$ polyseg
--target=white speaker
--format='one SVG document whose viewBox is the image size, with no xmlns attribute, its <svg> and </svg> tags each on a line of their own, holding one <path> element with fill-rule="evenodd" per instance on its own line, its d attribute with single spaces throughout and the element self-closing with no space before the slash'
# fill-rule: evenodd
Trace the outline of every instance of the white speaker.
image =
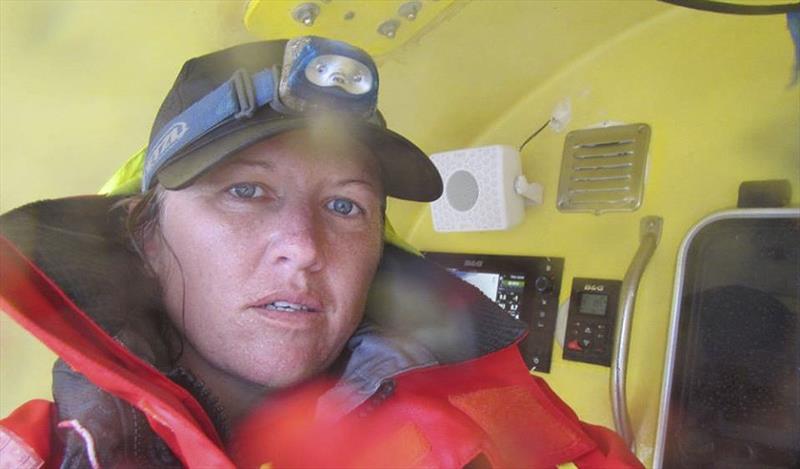
<svg viewBox="0 0 800 469">
<path fill-rule="evenodd" d="M 507 229 L 519 223 L 523 217 L 525 201 L 521 194 L 534 192 L 533 199 L 537 197 L 541 200 L 541 187 L 537 184 L 528 184 L 521 172 L 521 165 L 519 153 L 515 148 L 505 145 L 494 145 L 483 147 L 463 149 L 433 154 L 430 158 L 441 174 L 444 185 L 443 196 L 431 204 L 434 229 L 439 232 L 500 230 Z"/>
</svg>

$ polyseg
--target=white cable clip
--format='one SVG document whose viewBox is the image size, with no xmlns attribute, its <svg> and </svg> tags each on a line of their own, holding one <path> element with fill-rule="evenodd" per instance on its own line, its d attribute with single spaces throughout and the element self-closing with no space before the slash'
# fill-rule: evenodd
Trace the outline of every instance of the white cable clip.
<svg viewBox="0 0 800 469">
<path fill-rule="evenodd" d="M 538 183 L 528 181 L 525 175 L 520 175 L 515 179 L 514 186 L 515 192 L 524 198 L 526 206 L 537 206 L 543 204 L 543 186 Z"/>
</svg>

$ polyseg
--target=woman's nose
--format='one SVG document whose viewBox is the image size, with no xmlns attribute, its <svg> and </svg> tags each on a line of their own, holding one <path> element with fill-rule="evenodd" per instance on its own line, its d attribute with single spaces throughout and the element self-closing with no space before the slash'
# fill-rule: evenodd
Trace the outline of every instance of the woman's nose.
<svg viewBox="0 0 800 469">
<path fill-rule="evenodd" d="M 300 271 L 319 271 L 323 265 L 323 230 L 313 213 L 304 210 L 286 213 L 273 229 L 268 255 L 272 264 L 278 266 Z"/>
</svg>

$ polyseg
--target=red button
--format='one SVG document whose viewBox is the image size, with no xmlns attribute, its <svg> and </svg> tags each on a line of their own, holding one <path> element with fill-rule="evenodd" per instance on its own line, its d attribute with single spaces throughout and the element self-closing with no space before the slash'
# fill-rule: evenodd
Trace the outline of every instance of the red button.
<svg viewBox="0 0 800 469">
<path fill-rule="evenodd" d="M 581 351 L 583 350 L 577 340 L 572 340 L 567 343 L 567 348 L 570 350 L 577 351 Z"/>
</svg>

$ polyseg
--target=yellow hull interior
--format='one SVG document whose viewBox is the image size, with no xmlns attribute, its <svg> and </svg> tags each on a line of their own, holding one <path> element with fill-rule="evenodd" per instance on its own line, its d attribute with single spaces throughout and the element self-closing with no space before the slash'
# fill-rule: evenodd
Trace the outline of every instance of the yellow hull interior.
<svg viewBox="0 0 800 469">
<path fill-rule="evenodd" d="M 179 2 L 0 2 L 2 102 L 0 149 L 0 208 L 3 212 L 32 200 L 95 192 L 110 174 L 147 140 L 152 118 L 175 73 L 187 57 L 239 42 L 283 34 L 355 35 L 377 53 L 382 77 L 381 108 L 391 127 L 420 145 L 428 153 L 494 144 L 520 145 L 565 100 L 571 103 L 570 121 L 564 131 L 544 130 L 521 153 L 524 175 L 544 186 L 544 205 L 528 208 L 523 223 L 504 232 L 435 233 L 427 205 L 390 200 L 389 217 L 402 236 L 420 250 L 565 257 L 561 302 L 567 301 L 572 277 L 622 278 L 639 242 L 639 219 L 650 214 L 663 217 L 663 236 L 640 285 L 632 329 L 627 396 L 639 456 L 648 466 L 652 463 L 676 259 L 681 240 L 693 224 L 710 213 L 735 207 L 739 183 L 749 180 L 788 179 L 793 187 L 791 206 L 800 206 L 800 86 L 791 84 L 794 51 L 784 15 L 740 16 L 702 12 L 648 0 L 453 1 L 425 1 L 418 20 L 428 22 L 390 45 L 372 29 L 378 19 L 392 15 L 400 2 L 346 2 L 361 21 L 350 33 L 345 22 L 324 22 L 323 15 L 337 3 L 320 2 L 321 15 L 313 27 L 298 24 L 289 14 L 298 2 L 183 1 Z M 652 131 L 643 205 L 636 211 L 596 215 L 558 212 L 555 203 L 565 133 L 606 122 L 649 123 Z M 0 416 L 32 397 L 49 398 L 51 354 L 3 315 L 0 321 Z M 551 372 L 540 376 L 587 421 L 612 427 L 608 367 L 561 360 L 561 345 L 555 345 Z"/>
</svg>

